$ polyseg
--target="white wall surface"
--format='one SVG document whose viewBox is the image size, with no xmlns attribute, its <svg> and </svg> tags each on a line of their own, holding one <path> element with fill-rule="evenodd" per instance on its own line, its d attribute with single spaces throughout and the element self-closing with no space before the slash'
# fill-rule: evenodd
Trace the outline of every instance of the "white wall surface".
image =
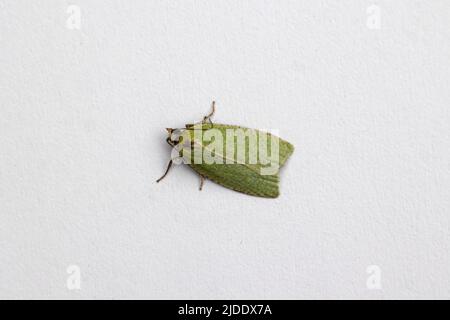
<svg viewBox="0 0 450 320">
<path fill-rule="evenodd" d="M 224 1 L 0 0 L 0 298 L 193 298 L 339 298 L 383 299 L 390 298 L 450 298 L 450 2 L 446 0 L 351 1 L 283 0 Z M 296 151 L 282 172 L 281 196 L 274 201 L 246 196 L 206 181 L 203 192 L 198 191 L 199 178 L 188 168 L 177 166 L 160 185 L 154 182 L 163 172 L 170 155 L 164 127 L 177 127 L 200 119 L 208 110 L 212 98 L 217 100 L 216 122 L 279 129 L 281 136 L 295 145 Z"/>
</svg>

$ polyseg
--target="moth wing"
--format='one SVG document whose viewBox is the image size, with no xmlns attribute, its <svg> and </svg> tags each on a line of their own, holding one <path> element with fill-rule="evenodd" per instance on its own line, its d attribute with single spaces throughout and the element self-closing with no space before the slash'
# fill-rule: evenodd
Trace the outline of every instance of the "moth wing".
<svg viewBox="0 0 450 320">
<path fill-rule="evenodd" d="M 292 154 L 294 150 L 294 146 L 290 143 L 280 138 L 279 139 L 279 149 L 280 155 L 279 157 L 280 161 L 279 163 L 280 167 L 284 165 L 287 160 Z"/>
<path fill-rule="evenodd" d="M 189 166 L 199 174 L 227 188 L 251 195 L 270 198 L 275 198 L 279 196 L 279 179 L 278 168 L 282 166 L 293 152 L 293 146 L 288 142 L 278 137 L 267 134 L 278 139 L 279 159 L 270 159 L 271 165 L 278 164 L 277 168 L 275 172 L 272 171 L 268 174 L 262 171 L 265 166 L 260 163 L 254 164 L 233 162 L 229 164 L 225 154 L 226 144 L 223 145 L 222 151 L 215 150 L 215 155 L 223 159 L 222 163 L 214 163 L 210 164 L 200 161 L 202 163 L 196 163 L 194 159 L 203 157 L 203 151 L 209 147 L 207 143 L 201 139 L 196 139 L 194 135 L 196 130 L 201 130 L 216 129 L 220 130 L 223 137 L 226 137 L 226 129 L 238 129 L 249 130 L 258 135 L 263 132 L 258 130 L 231 125 L 217 124 L 198 124 L 195 126 L 186 126 L 190 133 L 186 142 L 191 145 L 191 149 L 186 151 L 184 157 L 191 159 Z M 246 157 L 255 152 L 259 153 L 259 149 L 251 151 L 246 145 Z M 268 150 L 270 149 L 271 139 L 267 139 L 267 144 Z M 196 155 L 195 150 L 201 151 Z"/>
<path fill-rule="evenodd" d="M 191 168 L 201 175 L 212 181 L 217 183 L 227 188 L 247 194 L 257 196 L 269 198 L 275 198 L 279 196 L 279 175 L 262 175 L 256 170 L 250 166 L 242 164 L 188 164 Z"/>
<path fill-rule="evenodd" d="M 199 127 L 203 130 L 213 129 L 217 129 L 221 131 L 224 137 L 226 134 L 226 129 L 237 129 L 250 130 L 255 132 L 258 136 L 262 134 L 262 135 L 266 134 L 268 138 L 267 139 L 267 145 L 268 149 L 271 149 L 271 141 L 270 137 L 274 137 L 278 141 L 279 149 L 279 159 L 278 161 L 279 167 L 282 167 L 290 156 L 291 156 L 294 150 L 294 146 L 290 143 L 276 136 L 269 133 L 264 132 L 260 130 L 243 127 L 234 125 L 218 124 L 204 124 Z M 273 162 L 273 159 L 270 160 Z"/>
</svg>

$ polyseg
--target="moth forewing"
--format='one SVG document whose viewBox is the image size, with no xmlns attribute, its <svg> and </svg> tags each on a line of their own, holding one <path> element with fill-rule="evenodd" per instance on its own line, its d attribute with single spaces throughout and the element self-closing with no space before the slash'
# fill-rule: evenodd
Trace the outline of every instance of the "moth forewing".
<svg viewBox="0 0 450 320">
<path fill-rule="evenodd" d="M 235 163 L 244 164 L 257 164 L 257 134 L 255 130 L 244 128 L 237 128 L 233 126 L 222 125 L 225 127 L 227 143 L 226 145 L 227 149 L 227 157 L 234 160 Z"/>
<path fill-rule="evenodd" d="M 186 130 L 189 134 L 183 140 L 183 150 L 186 163 L 193 163 L 199 165 L 224 164 L 243 164 L 258 170 L 261 175 L 270 175 L 277 174 L 281 162 L 280 155 L 280 147 L 281 139 L 276 136 L 266 132 L 254 129 L 240 127 L 231 125 L 217 124 L 197 124 L 189 126 Z"/>
<path fill-rule="evenodd" d="M 224 164 L 224 144 L 223 140 L 224 138 L 220 130 L 212 128 L 204 131 L 203 140 L 203 160 L 206 165 L 215 163 L 216 164 Z"/>
</svg>

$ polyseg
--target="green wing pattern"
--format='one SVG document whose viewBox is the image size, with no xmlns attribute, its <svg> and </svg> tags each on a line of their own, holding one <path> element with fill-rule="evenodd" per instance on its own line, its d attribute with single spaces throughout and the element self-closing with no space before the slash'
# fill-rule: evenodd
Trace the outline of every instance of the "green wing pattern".
<svg viewBox="0 0 450 320">
<path fill-rule="evenodd" d="M 250 130 L 257 134 L 262 133 L 261 131 L 238 126 L 219 124 L 201 124 L 194 127 L 187 125 L 186 127 L 189 131 L 188 142 L 191 146 L 190 152 L 187 152 L 183 155 L 191 158 L 190 167 L 204 177 L 230 189 L 251 195 L 270 198 L 275 198 L 279 196 L 279 176 L 278 172 L 268 175 L 261 174 L 261 169 L 266 165 L 259 163 L 254 164 L 246 163 L 239 163 L 235 161 L 227 164 L 226 151 L 226 145 L 225 140 L 222 150 L 222 154 L 218 154 L 215 150 L 211 153 L 223 159 L 223 164 L 217 163 L 208 164 L 204 162 L 200 164 L 194 163 L 194 149 L 199 148 L 202 152 L 209 147 L 210 141 L 201 141 L 194 137 L 194 130 L 199 130 L 218 129 L 225 137 L 226 133 L 226 129 L 237 129 Z M 293 145 L 277 137 L 268 134 L 268 136 L 278 139 L 279 151 L 278 166 L 282 167 L 293 152 L 294 148 Z M 245 153 L 246 151 L 246 159 L 249 159 L 250 149 L 248 146 L 248 140 L 246 140 Z M 270 142 L 268 138 L 267 145 L 268 150 L 271 151 Z M 235 150 L 234 155 L 236 160 L 237 152 Z"/>
</svg>

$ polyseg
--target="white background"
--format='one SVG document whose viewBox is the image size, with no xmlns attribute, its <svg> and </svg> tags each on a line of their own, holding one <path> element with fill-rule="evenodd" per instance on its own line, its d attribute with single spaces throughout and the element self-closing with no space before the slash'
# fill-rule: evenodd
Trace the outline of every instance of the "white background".
<svg viewBox="0 0 450 320">
<path fill-rule="evenodd" d="M 0 298 L 290 298 L 450 298 L 450 103 L 450 4 L 447 0 L 413 1 L 283 1 L 158 1 L 154 0 L 34 1 L 0 0 Z M 281 196 L 274 200 L 249 197 L 206 181 L 203 192 L 198 191 L 199 179 L 189 168 L 177 166 L 160 185 L 154 182 L 163 172 L 170 156 L 164 127 L 177 127 L 200 119 L 209 109 L 212 98 L 217 100 L 216 122 L 279 130 L 281 136 L 295 145 L 295 152 L 281 174 Z M 71 291 L 67 286 L 68 266 L 80 267 L 81 289 Z M 81 8 L 81 29 L 70 29 L 69 4 Z M 381 289 L 370 289 L 370 276 L 380 276 Z M 371 265 L 382 274 L 373 275 Z"/>
</svg>

